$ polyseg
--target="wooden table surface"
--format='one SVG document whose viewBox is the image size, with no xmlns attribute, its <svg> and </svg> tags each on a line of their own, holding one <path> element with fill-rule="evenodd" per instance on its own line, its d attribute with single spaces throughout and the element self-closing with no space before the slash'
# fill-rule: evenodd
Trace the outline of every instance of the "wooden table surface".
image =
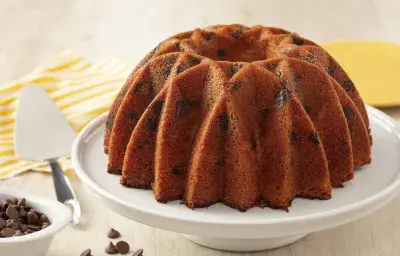
<svg viewBox="0 0 400 256">
<path fill-rule="evenodd" d="M 135 63 L 162 39 L 174 33 L 217 23 L 227 23 L 262 24 L 280 26 L 307 36 L 318 42 L 323 42 L 344 39 L 368 39 L 400 42 L 400 0 L 394 0 L 341 0 L 331 1 L 309 0 L 251 1 L 231 0 L 217 1 L 213 0 L 191 1 L 180 0 L 158 1 L 154 0 L 140 1 L 80 0 L 2 0 L 0 4 L 0 83 L 16 79 L 30 71 L 45 60 L 67 49 L 71 49 L 93 60 L 116 56 L 128 62 Z M 126 219 L 106 209 L 102 202 L 86 191 L 74 174 L 69 174 L 83 207 L 84 221 L 79 227 L 69 227 L 57 236 L 47 255 L 79 255 L 85 248 L 92 248 L 93 255 L 105 255 L 104 250 L 108 240 L 105 234 L 110 226 L 122 231 L 125 239 L 135 248 L 144 248 L 146 255 L 174 256 L 203 255 L 213 256 L 242 255 L 267 255 L 271 256 L 286 255 L 296 256 L 337 255 L 400 255 L 400 196 L 396 197 L 390 204 L 370 215 L 352 223 L 329 230 L 311 234 L 295 244 L 268 252 L 237 254 L 212 250 L 195 245 L 176 234 L 148 227 Z M 12 179 L 0 182 L 0 186 L 11 187 L 55 199 L 51 177 L 45 174 L 28 173 Z M 390 108 L 383 110 L 400 121 L 400 108 Z"/>
</svg>

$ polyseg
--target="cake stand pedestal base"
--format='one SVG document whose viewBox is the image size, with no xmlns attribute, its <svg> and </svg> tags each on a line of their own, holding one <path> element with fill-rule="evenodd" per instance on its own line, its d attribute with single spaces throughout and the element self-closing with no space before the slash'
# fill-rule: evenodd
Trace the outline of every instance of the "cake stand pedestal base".
<svg viewBox="0 0 400 256">
<path fill-rule="evenodd" d="M 239 239 L 206 237 L 187 235 L 182 235 L 187 239 L 197 244 L 214 249 L 226 251 L 241 252 L 261 251 L 273 249 L 288 245 L 297 241 L 301 239 L 307 235 L 302 233 L 301 235 L 287 236 L 284 237 L 270 238 Z"/>
</svg>

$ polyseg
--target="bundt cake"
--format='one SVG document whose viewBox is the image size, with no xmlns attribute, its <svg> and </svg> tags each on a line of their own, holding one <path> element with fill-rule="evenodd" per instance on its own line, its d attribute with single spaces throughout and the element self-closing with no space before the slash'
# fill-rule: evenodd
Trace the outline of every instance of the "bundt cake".
<svg viewBox="0 0 400 256">
<path fill-rule="evenodd" d="M 140 62 L 129 77 L 113 103 L 107 119 L 104 146 L 109 155 L 108 172 L 122 175 L 121 184 L 132 188 L 153 189 L 156 200 L 163 203 L 179 199 L 190 208 L 205 207 L 220 202 L 242 211 L 255 206 L 287 209 L 295 197 L 318 199 L 330 199 L 332 187 L 340 186 L 354 177 L 354 168 L 371 163 L 371 140 L 368 117 L 364 104 L 352 82 L 336 61 L 323 49 L 313 42 L 283 29 L 260 26 L 247 27 L 235 24 L 231 25 L 218 25 L 177 34 L 163 41 Z"/>
</svg>

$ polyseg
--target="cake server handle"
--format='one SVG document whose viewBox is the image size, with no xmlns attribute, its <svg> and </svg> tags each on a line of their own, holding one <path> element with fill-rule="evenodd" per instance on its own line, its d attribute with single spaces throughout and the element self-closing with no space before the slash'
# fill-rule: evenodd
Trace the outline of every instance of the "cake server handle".
<svg viewBox="0 0 400 256">
<path fill-rule="evenodd" d="M 67 176 L 65 175 L 58 162 L 57 159 L 52 159 L 48 161 L 52 171 L 53 180 L 58 201 L 64 204 L 70 208 L 73 214 L 70 224 L 77 225 L 81 216 L 81 210 L 80 205 L 73 190 L 72 186 Z"/>
</svg>

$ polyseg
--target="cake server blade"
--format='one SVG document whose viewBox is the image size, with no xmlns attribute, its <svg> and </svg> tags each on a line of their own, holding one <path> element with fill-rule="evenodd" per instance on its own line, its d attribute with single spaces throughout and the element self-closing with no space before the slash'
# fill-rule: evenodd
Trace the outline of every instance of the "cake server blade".
<svg viewBox="0 0 400 256">
<path fill-rule="evenodd" d="M 15 138 L 14 149 L 17 156 L 21 159 L 33 161 L 48 161 L 52 170 L 53 179 L 58 201 L 65 204 L 73 209 L 74 216 L 72 222 L 74 224 L 78 224 L 81 213 L 80 206 L 73 191 L 71 184 L 59 165 L 57 159 L 64 156 L 68 155 L 76 135 L 74 131 L 55 104 L 52 101 L 43 88 L 29 85 L 23 87 L 19 95 L 16 120 L 15 125 Z"/>
</svg>

